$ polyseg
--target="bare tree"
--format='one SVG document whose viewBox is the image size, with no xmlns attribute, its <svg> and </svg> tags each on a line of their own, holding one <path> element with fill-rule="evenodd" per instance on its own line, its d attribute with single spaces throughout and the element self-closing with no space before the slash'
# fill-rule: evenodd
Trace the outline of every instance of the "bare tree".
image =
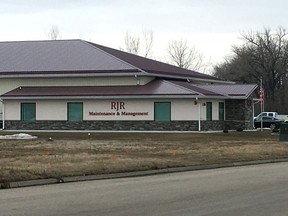
<svg viewBox="0 0 288 216">
<path fill-rule="evenodd" d="M 143 56 L 148 58 L 151 53 L 154 43 L 154 36 L 152 31 L 150 30 L 143 30 L 143 34 L 144 46 L 144 52 Z"/>
<path fill-rule="evenodd" d="M 263 86 L 265 90 L 265 109 L 281 112 L 285 112 L 288 108 L 288 96 L 286 92 L 288 91 L 288 34 L 284 28 L 280 28 L 276 31 L 272 31 L 269 29 L 265 29 L 261 32 L 250 32 L 246 34 L 242 34 L 242 38 L 245 44 L 233 47 L 233 56 L 225 62 L 215 67 L 215 71 L 214 75 L 220 78 L 227 79 L 244 83 L 260 83 L 260 79 L 263 79 Z"/>
<path fill-rule="evenodd" d="M 126 51 L 133 54 L 139 54 L 140 46 L 140 38 L 137 36 L 133 36 L 127 31 L 125 35 L 124 41 L 125 43 L 125 51 Z"/>
<path fill-rule="evenodd" d="M 142 37 L 136 35 L 132 35 L 131 33 L 127 31 L 124 38 L 125 48 L 120 48 L 120 49 L 133 54 L 141 55 L 145 57 L 149 57 L 151 54 L 154 43 L 154 41 L 153 32 L 150 30 L 143 30 L 142 33 Z M 143 45 L 143 46 L 140 45 L 144 44 Z"/>
<path fill-rule="evenodd" d="M 61 35 L 58 27 L 59 26 L 53 25 L 47 35 L 48 39 L 54 40 L 58 40 L 61 39 Z"/>
<path fill-rule="evenodd" d="M 195 47 L 189 47 L 186 40 L 181 39 L 179 40 L 174 40 L 169 43 L 168 48 L 168 52 L 170 60 L 173 64 L 175 64 L 179 67 L 187 69 L 199 70 L 203 68 L 204 68 L 204 66 L 203 55 L 197 51 Z"/>
</svg>

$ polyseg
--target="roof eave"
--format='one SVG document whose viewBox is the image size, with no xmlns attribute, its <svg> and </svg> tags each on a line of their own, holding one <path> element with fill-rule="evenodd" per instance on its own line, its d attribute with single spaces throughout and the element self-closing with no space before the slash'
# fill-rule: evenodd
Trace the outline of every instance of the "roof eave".
<svg viewBox="0 0 288 216">
<path fill-rule="evenodd" d="M 124 95 L 120 96 L 118 95 L 98 96 L 14 96 L 1 96 L 2 100 L 45 100 L 49 99 L 53 100 L 70 99 L 84 100 L 87 99 L 116 99 L 114 98 L 121 99 L 190 99 L 188 98 L 195 99 L 195 98 L 202 99 L 232 99 L 228 97 L 224 96 L 213 96 L 209 95 L 205 96 L 206 95 L 193 94 L 187 95 L 189 94 L 185 95 Z M 234 99 L 244 99 L 239 97 L 238 98 L 234 97 L 236 98 L 232 98 Z"/>
<path fill-rule="evenodd" d="M 87 99 L 156 99 L 185 98 L 195 98 L 200 96 L 198 95 L 135 95 L 131 96 L 125 95 L 121 96 L 117 95 L 112 95 L 108 96 L 26 96 L 22 97 L 15 96 L 17 97 L 6 96 L 0 98 L 5 101 L 6 100 L 45 100 L 49 99 L 53 100 L 70 99 L 84 100 Z"/>
<path fill-rule="evenodd" d="M 228 96 L 227 99 L 231 99 L 240 100 L 244 100 L 248 98 L 247 96 Z"/>
<path fill-rule="evenodd" d="M 193 77 L 193 75 L 189 76 L 183 75 L 170 75 L 158 73 L 152 72 L 148 72 L 149 75 L 152 76 L 150 75 L 157 77 L 168 78 L 181 79 L 185 80 L 189 79 L 191 82 L 191 80 L 195 81 L 206 82 L 212 83 L 227 84 L 235 84 L 235 82 L 229 81 L 224 81 L 222 80 L 201 78 Z"/>
<path fill-rule="evenodd" d="M 124 76 L 126 77 L 138 75 L 136 76 L 146 76 L 148 75 L 142 72 L 136 71 L 134 72 L 130 72 L 112 73 L 68 73 L 53 74 L 37 73 L 24 74 L 18 73 L 1 75 L 1 72 L 0 74 L 0 78 L 63 78 L 61 77 L 66 78 L 73 77 L 71 78 L 84 77 L 108 77 L 106 76 L 113 77 L 119 77 Z"/>
</svg>

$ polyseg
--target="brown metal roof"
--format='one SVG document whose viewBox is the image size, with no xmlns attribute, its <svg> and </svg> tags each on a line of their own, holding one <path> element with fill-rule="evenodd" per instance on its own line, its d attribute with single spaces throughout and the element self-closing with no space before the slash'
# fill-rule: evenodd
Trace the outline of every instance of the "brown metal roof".
<svg viewBox="0 0 288 216">
<path fill-rule="evenodd" d="M 136 67 L 141 69 L 146 72 L 154 74 L 157 74 L 165 76 L 165 75 L 187 77 L 191 77 L 203 79 L 207 79 L 218 80 L 218 78 L 208 75 L 191 70 L 186 69 L 182 68 L 172 65 L 143 57 L 129 53 L 114 49 L 100 45 L 89 42 L 92 45 L 118 58 Z"/>
<path fill-rule="evenodd" d="M 228 85 L 215 84 L 211 85 L 204 85 L 198 86 L 206 90 L 213 91 L 231 98 L 246 98 L 250 96 L 257 87 L 257 85 L 255 84 L 238 84 Z"/>
<path fill-rule="evenodd" d="M 168 64 L 128 53 L 82 40 L 50 40 L 46 41 L 34 41 L 0 42 L 0 75 L 27 74 L 61 74 L 104 73 L 114 74 L 126 72 L 127 73 L 139 72 L 148 75 L 163 77 L 178 76 L 176 77 L 205 79 L 214 80 L 218 80 L 218 78 L 194 71 L 181 68 Z"/>
<path fill-rule="evenodd" d="M 164 80 L 159 80 L 157 79 L 145 85 L 133 86 L 70 86 L 66 87 L 62 86 L 54 87 L 51 86 L 47 87 L 19 87 L 1 96 L 3 98 L 32 97 L 44 97 L 51 96 L 49 97 L 74 96 L 103 96 L 101 97 L 110 96 L 152 96 L 161 95 L 165 96 L 180 95 L 198 95 L 197 92 L 186 89 Z"/>
<path fill-rule="evenodd" d="M 125 96 L 130 97 L 152 97 L 156 96 L 175 97 L 185 97 L 214 98 L 218 98 L 227 99 L 231 98 L 238 99 L 246 99 L 256 89 L 257 85 L 218 85 L 214 84 L 208 85 L 198 85 L 183 81 L 174 81 L 168 80 L 156 79 L 145 85 L 131 86 L 66 86 L 28 87 L 19 87 L 1 96 L 4 99 L 30 98 L 39 97 L 37 98 L 46 97 L 111 97 L 121 97 Z"/>
<path fill-rule="evenodd" d="M 201 87 L 204 85 L 196 85 L 192 83 L 188 82 L 178 81 L 171 81 L 171 82 L 176 84 L 180 86 L 182 86 L 190 90 L 195 91 L 205 96 L 223 96 L 223 94 L 220 94 L 211 90 L 211 91 Z"/>
<path fill-rule="evenodd" d="M 50 40 L 48 41 L 33 41 L 11 42 L 0 42 L 0 74 L 5 73 L 40 73 L 48 72 L 53 73 L 84 71 L 121 71 L 132 70 L 137 71 L 136 67 L 118 59 L 105 52 L 99 50 L 85 42 L 78 40 Z"/>
</svg>

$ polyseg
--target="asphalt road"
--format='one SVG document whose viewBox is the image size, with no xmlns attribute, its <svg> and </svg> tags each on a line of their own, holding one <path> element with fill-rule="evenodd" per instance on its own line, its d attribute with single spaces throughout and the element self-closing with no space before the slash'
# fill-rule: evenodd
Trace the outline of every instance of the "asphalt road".
<svg viewBox="0 0 288 216">
<path fill-rule="evenodd" d="M 45 216 L 49 215 L 58 216 L 69 216 L 73 215 L 86 216 L 92 216 L 113 215 L 117 216 L 166 215 L 191 215 L 196 216 L 200 215 L 227 216 L 249 215 L 254 216 L 264 215 L 271 216 L 288 215 L 288 163 L 278 163 L 253 166 L 239 167 L 178 173 L 140 177 L 92 181 L 51 185 L 4 190 L 0 190 L 0 216 Z"/>
</svg>

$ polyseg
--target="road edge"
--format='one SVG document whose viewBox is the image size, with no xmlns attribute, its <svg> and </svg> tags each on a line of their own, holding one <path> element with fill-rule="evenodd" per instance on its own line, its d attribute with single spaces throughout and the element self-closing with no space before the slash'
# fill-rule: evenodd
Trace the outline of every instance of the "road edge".
<svg viewBox="0 0 288 216">
<path fill-rule="evenodd" d="M 153 175 L 166 174 L 171 173 L 182 172 L 202 170 L 215 169 L 233 167 L 243 166 L 256 165 L 271 163 L 275 163 L 288 162 L 288 158 L 282 158 L 284 159 L 260 160 L 253 161 L 233 162 L 217 164 L 210 164 L 196 165 L 181 167 L 177 167 L 161 169 L 150 170 L 118 173 L 105 174 L 95 175 L 71 176 L 70 177 L 54 178 L 42 179 L 22 181 L 10 182 L 4 182 L 0 183 L 0 189 L 5 189 L 25 187 L 39 186 L 52 184 L 67 183 L 86 181 L 98 180 L 111 179 L 120 178 L 137 177 Z"/>
</svg>

